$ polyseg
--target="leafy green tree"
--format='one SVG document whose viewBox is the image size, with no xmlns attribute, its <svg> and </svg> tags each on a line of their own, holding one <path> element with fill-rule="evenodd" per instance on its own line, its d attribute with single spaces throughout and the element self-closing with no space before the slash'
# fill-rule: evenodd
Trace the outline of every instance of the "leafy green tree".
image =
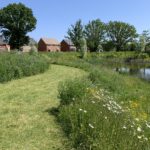
<svg viewBox="0 0 150 150">
<path fill-rule="evenodd" d="M 150 43 L 150 34 L 148 30 L 144 30 L 142 34 L 141 34 L 139 39 L 140 49 L 143 53 L 144 52 L 150 49 L 150 45 L 149 47 Z"/>
<path fill-rule="evenodd" d="M 20 4 L 13 3 L 15 4 L 10 4 L 6 7 L 2 8 L 0 11 L 0 25 L 2 29 L 2 31 L 1 31 L 5 37 L 9 42 L 9 43 L 13 49 L 17 48 L 18 49 L 22 46 L 29 43 L 29 38 L 27 35 L 27 33 L 32 31 L 35 29 L 36 25 L 36 19 L 33 15 L 32 10 L 24 5 L 25 4 L 19 3 Z"/>
<path fill-rule="evenodd" d="M 144 30 L 142 34 L 142 35 L 145 39 L 146 44 L 150 43 L 150 32 L 148 30 Z"/>
<path fill-rule="evenodd" d="M 99 45 L 101 45 L 102 41 L 104 40 L 104 36 L 106 32 L 105 31 L 105 26 L 103 22 L 102 22 L 98 19 L 91 21 L 85 26 L 85 35 L 87 42 L 88 49 L 93 52 L 98 51 Z"/>
<path fill-rule="evenodd" d="M 139 49 L 139 45 L 138 41 L 134 40 L 135 41 L 129 42 L 127 43 L 125 47 L 125 50 L 130 51 L 138 51 Z"/>
<path fill-rule="evenodd" d="M 140 50 L 141 52 L 145 52 L 146 42 L 145 37 L 142 35 L 141 35 L 139 40 Z"/>
<path fill-rule="evenodd" d="M 87 43 L 85 38 L 81 38 L 80 41 L 80 48 L 81 58 L 85 58 L 87 55 Z"/>
<path fill-rule="evenodd" d="M 82 22 L 83 21 L 79 20 L 74 24 L 76 25 L 71 25 L 71 26 L 68 30 L 67 34 L 69 35 L 65 37 L 69 39 L 70 39 L 76 47 L 78 51 L 79 49 L 80 51 L 80 41 L 83 36 L 83 32 L 84 28 L 82 24 Z"/>
<path fill-rule="evenodd" d="M 108 40 L 109 41 L 105 40 L 102 44 L 104 52 L 105 51 L 115 51 L 115 46 L 113 42 Z"/>
<path fill-rule="evenodd" d="M 113 21 L 110 21 L 107 26 L 107 33 L 108 37 L 110 40 L 111 41 L 114 43 L 114 47 L 115 46 L 117 51 L 124 50 L 125 45 L 129 42 L 132 42 L 137 36 L 136 30 L 134 26 L 127 23 L 117 21 L 111 22 Z"/>
</svg>

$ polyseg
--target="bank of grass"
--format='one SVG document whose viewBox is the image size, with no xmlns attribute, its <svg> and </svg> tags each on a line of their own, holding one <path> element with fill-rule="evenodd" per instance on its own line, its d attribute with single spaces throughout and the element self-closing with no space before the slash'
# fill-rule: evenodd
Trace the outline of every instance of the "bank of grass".
<svg viewBox="0 0 150 150">
<path fill-rule="evenodd" d="M 107 90 L 115 97 L 117 101 L 123 102 L 124 104 L 128 106 L 132 102 L 137 102 L 139 107 L 138 111 L 142 111 L 142 110 L 150 115 L 150 111 L 148 106 L 149 102 L 150 92 L 150 83 L 136 77 L 131 76 L 124 74 L 119 74 L 108 67 L 101 62 L 101 59 L 96 58 L 100 56 L 94 56 L 97 54 L 89 54 L 88 58 L 84 60 L 79 58 L 80 54 L 78 53 L 53 53 L 55 54 L 48 53 L 47 55 L 50 59 L 51 63 L 62 65 L 71 66 L 76 68 L 80 68 L 88 72 L 89 72 L 89 77 L 91 81 L 99 87 L 103 88 Z M 104 60 L 107 61 L 107 59 Z"/>
<path fill-rule="evenodd" d="M 150 87 L 149 83 L 138 78 L 119 74 L 108 68 L 102 65 L 101 60 L 99 64 L 95 64 L 95 59 L 97 59 L 97 56 L 90 56 L 85 60 L 79 59 L 79 54 L 75 53 L 66 53 L 62 54 L 61 53 L 57 54 L 47 54 L 50 59 L 52 63 L 80 68 L 85 70 L 90 73 L 86 80 L 82 80 L 78 82 L 77 79 L 73 81 L 69 81 L 63 84 L 59 91 L 62 105 L 60 105 L 59 110 L 60 111 L 59 116 L 60 121 L 64 130 L 67 134 L 72 140 L 73 145 L 78 149 L 85 150 L 91 149 L 98 150 L 104 149 L 109 150 L 119 149 L 130 150 L 136 149 L 137 150 L 146 150 L 150 148 L 150 111 L 149 107 Z M 92 91 L 91 96 L 85 89 Z M 82 86 L 83 84 L 88 82 L 87 86 Z M 74 93 L 72 96 L 72 90 Z M 79 93 L 82 91 L 82 94 Z"/>
<path fill-rule="evenodd" d="M 21 78 L 25 76 L 29 76 L 37 74 L 42 73 L 48 69 L 49 68 L 49 64 L 45 58 L 38 54 L 31 54 L 15 52 L 13 53 L 0 53 L 0 82 L 5 82 L 9 81 L 13 79 L 17 79 Z"/>
<path fill-rule="evenodd" d="M 86 74 L 85 72 L 79 69 L 75 69 L 70 67 L 51 65 L 51 68 L 47 71 L 45 73 L 17 80 L 13 80 L 10 82 L 4 84 L 0 84 L 0 150 L 26 150 L 24 149 L 33 150 L 71 150 L 71 147 L 69 146 L 69 142 L 66 137 L 65 137 L 61 128 L 57 123 L 55 117 L 51 113 L 51 108 L 59 106 L 59 101 L 57 97 L 58 92 L 57 87 L 59 82 L 64 80 L 71 79 L 82 76 Z"/>
</svg>

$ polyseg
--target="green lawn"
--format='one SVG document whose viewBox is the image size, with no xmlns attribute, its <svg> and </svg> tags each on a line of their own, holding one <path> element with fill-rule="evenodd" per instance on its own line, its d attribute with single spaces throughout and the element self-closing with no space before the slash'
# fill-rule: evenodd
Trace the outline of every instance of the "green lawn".
<svg viewBox="0 0 150 150">
<path fill-rule="evenodd" d="M 60 126 L 57 123 L 54 116 L 49 113 L 50 109 L 58 106 L 59 102 L 57 98 L 57 87 L 59 82 L 69 78 L 72 78 L 84 75 L 86 73 L 81 70 L 69 67 L 53 65 L 46 73 L 34 76 L 12 81 L 5 84 L 0 84 L 0 150 L 55 150 L 72 149 L 67 146 L 68 142 L 62 131 Z"/>
</svg>

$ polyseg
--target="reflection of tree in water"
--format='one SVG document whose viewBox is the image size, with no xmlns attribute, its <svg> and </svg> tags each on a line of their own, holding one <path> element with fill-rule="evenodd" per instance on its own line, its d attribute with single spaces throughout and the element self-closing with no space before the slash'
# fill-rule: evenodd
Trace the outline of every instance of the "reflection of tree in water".
<svg viewBox="0 0 150 150">
<path fill-rule="evenodd" d="M 140 73 L 140 69 L 136 68 L 131 68 L 130 67 L 129 72 L 131 75 L 139 74 Z"/>
</svg>

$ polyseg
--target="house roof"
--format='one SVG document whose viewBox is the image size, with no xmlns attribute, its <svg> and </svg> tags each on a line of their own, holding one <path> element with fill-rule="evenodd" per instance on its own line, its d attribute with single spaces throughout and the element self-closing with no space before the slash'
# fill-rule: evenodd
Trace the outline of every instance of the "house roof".
<svg viewBox="0 0 150 150">
<path fill-rule="evenodd" d="M 42 38 L 42 40 L 43 40 L 45 44 L 49 44 L 58 45 L 60 44 L 59 41 L 55 40 L 57 39 L 49 38 Z"/>
<path fill-rule="evenodd" d="M 74 45 L 72 41 L 68 39 L 64 39 L 63 41 L 65 41 L 68 45 L 72 45 L 73 46 Z"/>
</svg>

